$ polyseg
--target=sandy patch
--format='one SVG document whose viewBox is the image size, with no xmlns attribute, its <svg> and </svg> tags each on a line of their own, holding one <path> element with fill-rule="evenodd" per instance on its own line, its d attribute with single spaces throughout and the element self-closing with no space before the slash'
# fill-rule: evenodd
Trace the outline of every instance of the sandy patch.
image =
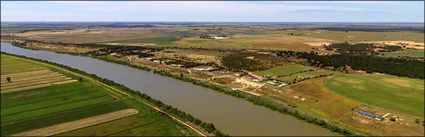
<svg viewBox="0 0 425 137">
<path fill-rule="evenodd" d="M 12 135 L 13 136 L 50 136 L 78 129 L 94 125 L 114 120 L 134 115 L 138 113 L 138 111 L 134 109 L 124 109 L 126 110 L 122 110 L 109 113 L 95 116 L 78 120 L 73 121 L 60 124 L 47 127 L 24 132 Z"/>
<path fill-rule="evenodd" d="M 303 42 L 306 44 L 310 46 L 316 47 L 320 47 L 324 45 L 329 45 L 332 43 L 330 42 Z"/>
</svg>

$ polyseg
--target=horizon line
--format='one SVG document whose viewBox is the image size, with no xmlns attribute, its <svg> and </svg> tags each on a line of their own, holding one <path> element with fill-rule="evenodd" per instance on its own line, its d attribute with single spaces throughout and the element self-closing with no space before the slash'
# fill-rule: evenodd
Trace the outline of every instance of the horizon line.
<svg viewBox="0 0 425 137">
<path fill-rule="evenodd" d="M 349 21 L 345 22 L 341 21 L 342 22 L 336 21 L 331 21 L 327 22 L 319 21 L 0 21 L 1 23 L 14 22 L 53 22 L 57 23 L 64 22 L 68 22 L 91 23 L 111 23 L 115 22 L 132 23 L 141 23 L 145 22 L 150 23 L 425 23 L 425 22 L 405 21 L 406 22 L 400 21 Z"/>
</svg>

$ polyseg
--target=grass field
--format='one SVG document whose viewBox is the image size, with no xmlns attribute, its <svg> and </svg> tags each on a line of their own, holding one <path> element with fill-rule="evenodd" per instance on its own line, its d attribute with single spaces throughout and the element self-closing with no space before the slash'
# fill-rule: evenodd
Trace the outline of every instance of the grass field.
<svg viewBox="0 0 425 137">
<path fill-rule="evenodd" d="M 273 77 L 274 76 L 283 76 L 293 74 L 298 72 L 311 70 L 312 68 L 307 66 L 295 64 L 289 64 L 284 66 L 278 67 L 277 67 L 270 69 L 267 70 L 254 72 L 255 74 L 264 76 L 268 75 Z"/>
<path fill-rule="evenodd" d="M 50 85 L 31 89 L 14 91 L 1 94 L 1 135 L 11 135 L 38 129 L 75 121 L 85 118 L 89 118 L 104 114 L 118 111 L 129 108 L 134 108 L 140 113 L 134 116 L 143 115 L 138 117 L 131 116 L 122 118 L 108 122 L 102 123 L 99 125 L 106 124 L 112 129 L 123 131 L 131 131 L 136 130 L 129 126 L 118 126 L 121 124 L 120 120 L 130 118 L 134 118 L 131 120 L 137 122 L 148 121 L 148 123 L 141 124 L 139 123 L 137 132 L 127 135 L 165 135 L 170 136 L 197 135 L 195 132 L 176 122 L 169 117 L 155 111 L 150 107 L 134 99 L 126 98 L 123 94 L 114 92 L 113 90 L 100 84 L 94 82 L 94 80 L 84 78 L 82 82 L 77 81 L 70 83 Z M 48 80 L 55 77 L 73 79 L 80 77 L 76 74 L 63 69 L 42 63 L 2 54 L 1 56 L 2 88 L 4 84 L 20 87 L 30 83 L 37 84 L 53 82 Z M 103 131 L 103 127 L 99 127 L 97 125 L 75 130 L 76 131 L 90 129 L 90 130 L 78 135 L 110 135 L 98 131 Z M 6 77 L 13 77 L 11 82 L 2 80 Z"/>
<path fill-rule="evenodd" d="M 324 87 L 328 90 L 338 93 L 349 98 L 355 99 L 365 103 L 401 112 L 418 116 L 424 116 L 424 98 L 423 100 L 424 92 L 424 81 L 422 80 L 398 77 L 386 75 L 378 74 L 336 74 L 335 76 L 330 78 L 324 83 Z"/>
<path fill-rule="evenodd" d="M 332 71 L 322 70 L 319 70 L 315 71 L 311 71 L 300 73 L 299 73 L 293 75 L 280 77 L 276 78 L 278 79 L 285 82 L 289 83 L 293 82 L 298 79 L 311 78 L 313 78 L 317 76 L 323 75 L 327 75 L 332 74 Z"/>
<path fill-rule="evenodd" d="M 387 57 L 402 57 L 406 56 L 411 57 L 424 57 L 425 52 L 423 51 L 425 50 L 406 49 L 408 50 L 399 51 L 395 52 L 387 52 L 383 53 L 384 55 L 382 56 Z"/>
</svg>

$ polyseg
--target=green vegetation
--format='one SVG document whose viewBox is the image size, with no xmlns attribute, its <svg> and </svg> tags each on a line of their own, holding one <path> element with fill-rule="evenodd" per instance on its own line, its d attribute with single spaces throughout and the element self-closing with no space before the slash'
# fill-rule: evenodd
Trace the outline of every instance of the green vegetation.
<svg viewBox="0 0 425 137">
<path fill-rule="evenodd" d="M 258 71 L 254 73 L 260 75 L 266 76 L 264 75 L 275 76 L 283 76 L 290 75 L 296 73 L 308 71 L 312 69 L 312 68 L 307 66 L 295 64 L 288 64 L 283 66 L 277 67 L 270 69 L 262 71 Z"/>
<path fill-rule="evenodd" d="M 333 74 L 332 71 L 322 70 L 319 70 L 315 71 L 310 71 L 299 73 L 292 73 L 291 75 L 287 75 L 279 77 L 277 78 L 280 80 L 288 83 L 292 83 L 296 81 L 307 79 L 314 78 L 327 75 Z"/>
<path fill-rule="evenodd" d="M 1 129 L 2 135 L 6 135 L 13 134 L 33 129 L 41 128 L 53 125 L 80 119 L 98 115 L 116 111 L 128 108 L 128 106 L 121 102 L 104 102 L 106 103 L 101 103 L 93 105 L 90 105 L 78 108 L 60 112 L 58 113 L 53 113 L 39 117 L 22 121 L 21 121 L 11 124 L 2 125 Z"/>
<path fill-rule="evenodd" d="M 140 122 L 138 131 L 121 135 L 157 135 L 188 136 L 199 135 L 192 130 L 178 123 L 169 117 L 162 114 L 145 104 L 132 98 L 128 98 L 128 96 L 100 84 L 94 80 L 81 75 L 87 73 L 79 72 L 80 74 L 74 73 L 67 70 L 74 70 L 63 66 L 62 68 L 30 60 L 8 55 L 2 53 L 1 56 L 2 63 L 6 62 L 10 64 L 2 64 L 2 66 L 17 63 L 23 63 L 31 64 L 36 67 L 40 67 L 44 69 L 50 69 L 81 80 L 80 81 L 66 84 L 59 84 L 41 88 L 5 93 L 1 93 L 1 135 L 9 135 L 35 129 L 54 125 L 120 110 L 127 108 L 136 108 L 139 112 L 136 118 L 130 121 Z M 91 127 L 91 132 L 87 132 L 79 135 L 109 135 L 107 134 L 98 134 L 97 131 L 101 131 L 103 127 L 92 126 L 80 129 L 84 130 Z M 119 127 L 116 122 L 122 119 L 112 121 L 101 124 L 109 124 L 111 128 L 120 129 L 123 131 L 130 131 L 135 130 L 131 127 Z M 107 80 L 103 79 L 107 84 L 116 86 L 124 91 L 130 91 L 131 94 L 140 93 L 129 89 Z M 12 73 L 9 69 L 1 70 L 7 74 Z M 221 132 L 215 130 L 217 134 Z M 140 121 L 148 121 L 143 123 Z M 97 79 L 97 77 L 91 76 Z"/>
<path fill-rule="evenodd" d="M 386 52 L 382 53 L 384 57 L 424 57 L 425 52 L 424 51 L 424 50 L 407 49 L 406 50 L 393 52 Z"/>
<path fill-rule="evenodd" d="M 39 65 L 33 64 L 35 63 L 30 63 L 31 61 L 20 59 L 15 58 L 5 55 L 1 54 L 1 75 L 11 74 L 21 72 L 33 71 L 47 69 L 44 67 Z"/>
<path fill-rule="evenodd" d="M 328 79 L 324 84 L 324 87 L 329 90 L 340 94 L 349 98 L 355 99 L 365 103 L 406 113 L 418 116 L 424 116 L 424 102 L 423 98 L 424 94 L 424 89 L 423 80 L 390 76 L 381 74 L 338 74 L 333 77 Z"/>
<path fill-rule="evenodd" d="M 276 66 L 283 65 L 286 60 L 283 58 L 278 57 L 271 55 L 260 54 L 252 52 L 234 52 L 222 58 L 222 64 L 226 67 L 230 69 L 240 70 L 259 71 L 260 71 L 272 68 Z"/>
</svg>

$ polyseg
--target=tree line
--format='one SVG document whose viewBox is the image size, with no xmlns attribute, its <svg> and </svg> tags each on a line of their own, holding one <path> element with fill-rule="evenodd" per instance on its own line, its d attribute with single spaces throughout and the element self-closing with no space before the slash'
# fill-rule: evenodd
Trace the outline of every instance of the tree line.
<svg viewBox="0 0 425 137">
<path fill-rule="evenodd" d="M 296 56 L 300 58 L 306 59 L 311 65 L 319 67 L 332 67 L 337 68 L 341 67 L 348 66 L 355 70 L 362 70 L 370 73 L 375 72 L 383 73 L 397 76 L 424 79 L 424 62 L 420 60 L 413 59 L 407 58 L 391 58 L 375 56 L 370 55 L 368 56 L 361 55 L 343 54 L 321 55 L 315 52 L 306 52 L 284 51 L 280 51 L 276 54 L 279 56 Z"/>
</svg>

